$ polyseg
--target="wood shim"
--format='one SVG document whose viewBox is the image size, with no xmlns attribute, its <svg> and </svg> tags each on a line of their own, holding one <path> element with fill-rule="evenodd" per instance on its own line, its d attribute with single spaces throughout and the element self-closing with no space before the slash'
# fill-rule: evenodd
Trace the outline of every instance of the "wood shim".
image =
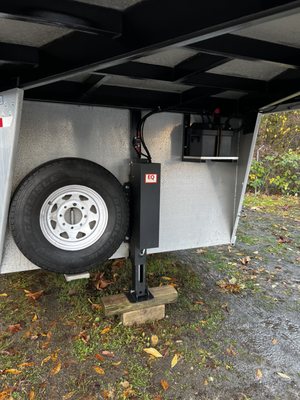
<svg viewBox="0 0 300 400">
<path fill-rule="evenodd" d="M 125 294 L 121 294 L 109 296 L 102 298 L 102 300 L 105 316 L 108 316 L 126 313 L 126 312 L 139 310 L 155 306 L 176 302 L 178 295 L 176 290 L 173 286 L 168 285 L 148 289 L 153 296 L 153 298 L 145 301 L 135 303 L 131 303 Z"/>
</svg>

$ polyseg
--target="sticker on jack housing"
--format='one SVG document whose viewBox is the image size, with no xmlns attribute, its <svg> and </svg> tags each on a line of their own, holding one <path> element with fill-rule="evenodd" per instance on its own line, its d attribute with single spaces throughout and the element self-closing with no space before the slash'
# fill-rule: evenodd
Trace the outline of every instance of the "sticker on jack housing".
<svg viewBox="0 0 300 400">
<path fill-rule="evenodd" d="M 11 116 L 5 117 L 1 117 L 0 115 L 0 128 L 7 128 L 11 126 L 13 119 L 13 117 Z"/>
<path fill-rule="evenodd" d="M 148 184 L 156 184 L 158 181 L 158 175 L 156 174 L 145 174 L 145 183 Z"/>
</svg>

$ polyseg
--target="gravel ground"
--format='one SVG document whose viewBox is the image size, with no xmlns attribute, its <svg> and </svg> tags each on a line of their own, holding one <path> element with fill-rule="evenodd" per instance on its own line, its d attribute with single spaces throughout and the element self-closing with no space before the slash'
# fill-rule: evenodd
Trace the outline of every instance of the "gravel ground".
<svg viewBox="0 0 300 400">
<path fill-rule="evenodd" d="M 0 400 L 10 399 L 49 400 L 139 399 L 144 400 L 180 399 L 185 400 L 300 399 L 300 212 L 298 199 L 255 197 L 248 196 L 240 225 L 236 247 L 226 246 L 177 252 L 149 257 L 149 285 L 172 284 L 179 291 L 179 301 L 167 307 L 167 319 L 140 327 L 124 328 L 116 318 L 107 319 L 103 316 L 100 297 L 122 291 L 127 287 L 130 274 L 130 265 L 122 260 L 100 266 L 100 272 L 94 272 L 91 279 L 67 284 L 61 276 L 41 271 L 0 276 Z M 162 357 L 150 356 L 145 350 L 154 347 Z"/>
</svg>

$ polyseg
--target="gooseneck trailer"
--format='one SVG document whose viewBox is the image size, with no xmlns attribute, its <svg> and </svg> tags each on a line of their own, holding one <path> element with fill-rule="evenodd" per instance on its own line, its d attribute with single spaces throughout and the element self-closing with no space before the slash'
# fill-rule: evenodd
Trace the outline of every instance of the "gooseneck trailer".
<svg viewBox="0 0 300 400">
<path fill-rule="evenodd" d="M 60 273 L 75 274 L 87 271 L 110 258 L 130 256 L 133 266 L 132 300 L 141 300 L 149 297 L 146 281 L 146 255 L 153 253 L 230 243 L 234 243 L 253 152 L 262 114 L 297 107 L 299 99 L 300 35 L 300 1 L 264 0 L 239 1 L 157 0 L 2 0 L 0 6 L 0 243 L 1 273 L 29 270 L 39 267 Z"/>
</svg>

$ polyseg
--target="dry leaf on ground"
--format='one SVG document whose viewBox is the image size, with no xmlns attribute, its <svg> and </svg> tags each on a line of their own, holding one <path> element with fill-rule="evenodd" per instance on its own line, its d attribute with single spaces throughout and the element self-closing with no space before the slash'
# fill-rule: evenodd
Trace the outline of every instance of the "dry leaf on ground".
<svg viewBox="0 0 300 400">
<path fill-rule="evenodd" d="M 75 393 L 75 391 L 72 391 L 68 393 L 62 397 L 62 400 L 68 400 L 72 398 Z"/>
<path fill-rule="evenodd" d="M 101 304 L 97 304 L 92 302 L 91 299 L 88 299 L 88 300 L 91 305 L 92 310 L 97 311 L 101 310 L 103 308 Z"/>
<path fill-rule="evenodd" d="M 284 373 L 278 372 L 277 373 L 280 377 L 284 379 L 289 380 L 291 379 L 291 377 Z"/>
<path fill-rule="evenodd" d="M 130 383 L 129 382 L 125 380 L 125 381 L 120 382 L 120 385 L 125 389 L 129 388 L 130 387 Z"/>
<path fill-rule="evenodd" d="M 102 334 L 102 335 L 107 333 L 111 330 L 111 326 L 109 326 L 105 327 L 104 329 L 102 329 L 100 333 Z"/>
<path fill-rule="evenodd" d="M 172 359 L 171 364 L 171 368 L 174 368 L 175 367 L 179 360 L 178 353 L 177 355 L 176 353 Z"/>
<path fill-rule="evenodd" d="M 113 358 L 114 357 L 114 353 L 109 351 L 102 351 L 102 354 L 107 357 Z"/>
<path fill-rule="evenodd" d="M 58 362 L 55 367 L 53 367 L 51 371 L 51 375 L 55 375 L 59 373 L 61 369 L 62 364 L 60 363 L 62 362 Z"/>
<path fill-rule="evenodd" d="M 237 353 L 232 346 L 230 346 L 226 349 L 226 353 L 231 356 L 236 356 L 237 354 Z"/>
<path fill-rule="evenodd" d="M 248 256 L 241 258 L 240 261 L 243 265 L 247 265 L 250 261 L 252 259 Z"/>
<path fill-rule="evenodd" d="M 6 374 L 12 374 L 17 375 L 22 373 L 23 372 L 17 369 L 6 369 L 1 373 Z"/>
<path fill-rule="evenodd" d="M 105 372 L 102 368 L 98 366 L 94 366 L 93 368 L 97 374 L 102 375 L 106 374 L 105 373 Z"/>
<path fill-rule="evenodd" d="M 114 391 L 112 390 L 103 390 L 101 393 L 104 399 L 107 400 L 112 399 L 116 396 L 114 396 Z"/>
<path fill-rule="evenodd" d="M 158 358 L 163 357 L 161 353 L 159 352 L 154 348 L 144 348 L 143 351 L 152 356 Z"/>
<path fill-rule="evenodd" d="M 43 295 L 44 291 L 45 290 L 36 291 L 38 292 L 33 292 L 26 290 L 24 290 L 26 297 L 27 297 L 33 300 L 37 300 Z"/>
<path fill-rule="evenodd" d="M 13 390 L 12 388 L 8 388 L 4 390 L 5 391 L 0 392 L 0 400 L 7 400 L 10 396 Z"/>
<path fill-rule="evenodd" d="M 32 322 L 34 322 L 38 320 L 38 318 L 37 314 L 34 314 L 32 318 Z"/>
<path fill-rule="evenodd" d="M 246 287 L 242 284 L 235 283 L 235 284 L 228 282 L 224 280 L 221 280 L 216 283 L 222 290 L 230 293 L 237 294 L 241 292 L 241 290 L 245 288 Z"/>
<path fill-rule="evenodd" d="M 159 340 L 157 335 L 152 335 L 151 338 L 151 344 L 152 346 L 156 346 L 157 345 Z"/>
<path fill-rule="evenodd" d="M 168 390 L 169 386 L 168 382 L 165 380 L 161 380 L 160 382 L 162 387 L 164 390 L 164 391 Z"/>
<path fill-rule="evenodd" d="M 0 297 L 8 297 L 8 294 L 6 293 L 0 293 Z M 2 393 L 1 391 L 0 395 Z"/>
<path fill-rule="evenodd" d="M 90 335 L 88 335 L 85 331 L 81 331 L 78 336 L 78 338 L 82 340 L 84 343 L 88 343 L 90 339 Z"/>
<path fill-rule="evenodd" d="M 276 241 L 280 244 L 288 243 L 292 242 L 292 240 L 288 238 L 283 236 L 279 236 L 278 240 Z"/>
<path fill-rule="evenodd" d="M 105 359 L 102 355 L 98 354 L 96 354 L 95 357 L 96 359 L 102 362 L 103 361 L 105 361 Z"/>
<path fill-rule="evenodd" d="M 41 366 L 44 366 L 42 365 L 50 361 L 51 359 L 51 355 L 50 355 L 46 357 L 41 361 Z"/>
<path fill-rule="evenodd" d="M 258 379 L 258 380 L 262 379 L 263 375 L 261 369 L 257 369 L 256 372 L 256 379 Z"/>
<path fill-rule="evenodd" d="M 35 365 L 35 363 L 33 362 L 23 362 L 25 363 L 18 364 L 19 369 L 20 368 L 31 367 Z"/>
<path fill-rule="evenodd" d="M 33 389 L 31 389 L 29 393 L 29 400 L 35 400 L 36 396 L 35 397 L 35 393 Z"/>
<path fill-rule="evenodd" d="M 16 333 L 20 331 L 21 329 L 22 331 L 22 328 L 20 324 L 18 323 L 19 324 L 9 325 L 7 330 L 12 333 Z"/>
<path fill-rule="evenodd" d="M 109 400 L 114 398 L 114 391 L 112 390 L 103 390 L 101 393 L 101 394 L 105 400 Z"/>
<path fill-rule="evenodd" d="M 96 275 L 94 279 L 94 283 L 97 290 L 102 290 L 109 286 L 109 285 L 113 283 L 112 281 L 109 281 L 104 278 L 104 272 L 96 274 Z"/>
</svg>

